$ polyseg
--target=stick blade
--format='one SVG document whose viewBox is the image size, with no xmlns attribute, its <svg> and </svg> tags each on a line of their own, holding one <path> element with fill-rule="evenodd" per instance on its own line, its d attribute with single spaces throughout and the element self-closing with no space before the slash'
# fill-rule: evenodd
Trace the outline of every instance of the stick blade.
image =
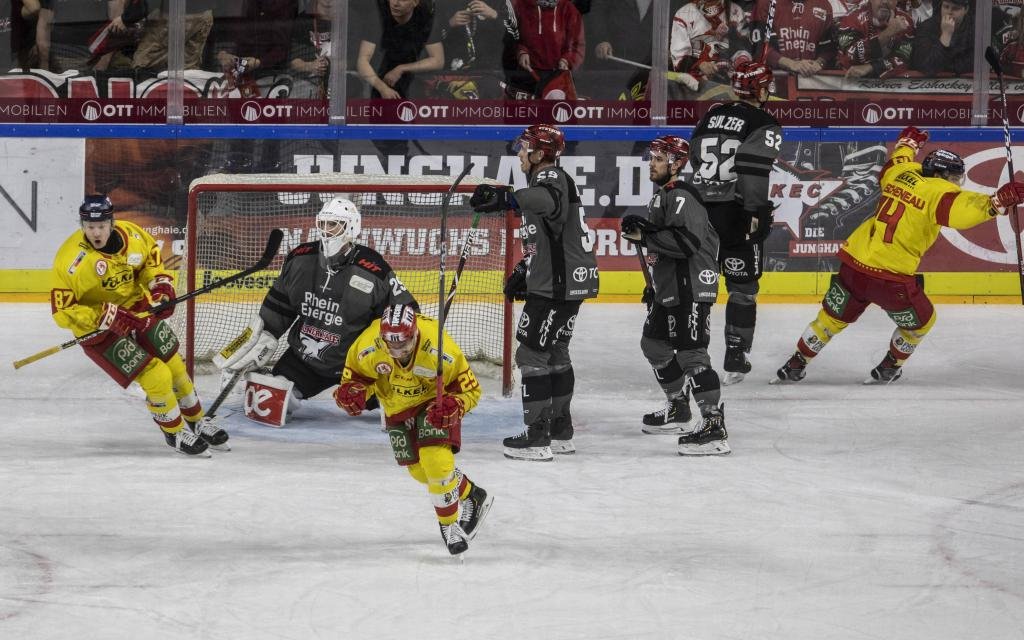
<svg viewBox="0 0 1024 640">
<path fill-rule="evenodd" d="M 1002 71 L 998 53 L 994 47 L 990 45 L 985 49 L 985 58 L 991 67 L 997 74 L 1001 75 Z"/>
<path fill-rule="evenodd" d="M 274 228 L 271 232 L 268 238 L 263 254 L 257 264 L 262 268 L 266 268 L 272 262 L 278 251 L 283 240 L 283 231 L 278 228 Z"/>
</svg>

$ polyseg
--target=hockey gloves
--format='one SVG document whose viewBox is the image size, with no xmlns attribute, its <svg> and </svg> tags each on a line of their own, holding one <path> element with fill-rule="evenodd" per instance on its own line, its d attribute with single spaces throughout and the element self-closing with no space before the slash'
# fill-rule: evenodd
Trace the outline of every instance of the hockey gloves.
<svg viewBox="0 0 1024 640">
<path fill-rule="evenodd" d="M 461 400 L 453 396 L 443 395 L 440 402 L 433 401 L 428 405 L 425 418 L 427 423 L 436 428 L 443 428 L 448 430 L 457 429 L 461 424 L 461 420 L 464 413 L 464 407 Z"/>
<path fill-rule="evenodd" d="M 333 396 L 337 405 L 351 416 L 358 416 L 366 409 L 367 395 L 366 397 L 367 388 L 365 384 L 361 382 L 353 380 L 348 380 L 341 383 L 333 392 Z"/>
<path fill-rule="evenodd" d="M 641 302 L 649 308 L 653 304 L 655 292 L 653 287 L 647 286 L 643 289 Z"/>
<path fill-rule="evenodd" d="M 504 285 L 503 292 L 508 301 L 519 300 L 525 300 L 527 292 L 527 270 L 525 258 L 517 263 Z"/>
<path fill-rule="evenodd" d="M 103 305 L 97 327 L 99 329 L 108 331 L 122 337 L 130 336 L 135 332 L 144 333 L 153 320 L 149 318 L 139 318 L 127 310 L 113 303 L 108 302 Z"/>
<path fill-rule="evenodd" d="M 176 295 L 173 285 L 172 278 L 168 275 L 159 275 L 149 283 L 149 288 L 152 300 L 157 306 L 165 304 L 167 305 L 153 315 L 159 320 L 167 319 L 174 314 Z"/>
<path fill-rule="evenodd" d="M 518 205 L 515 200 L 512 191 L 512 187 L 500 185 L 480 184 L 475 189 L 470 199 L 470 205 L 475 212 L 489 212 L 504 211 L 510 209 L 518 209 Z"/>
<path fill-rule="evenodd" d="M 1008 209 L 1024 202 L 1024 183 L 1020 182 L 1012 181 L 1001 186 L 998 190 L 991 198 L 992 209 L 999 215 L 1005 215 Z"/>
<path fill-rule="evenodd" d="M 628 240 L 644 244 L 643 235 L 658 229 L 645 218 L 637 215 L 630 214 L 624 217 L 621 221 L 621 225 L 622 237 Z"/>
<path fill-rule="evenodd" d="M 750 230 L 748 238 L 751 243 L 759 243 L 764 241 L 771 233 L 774 222 L 774 207 L 770 204 L 758 208 L 755 212 L 747 212 L 751 217 Z"/>
<path fill-rule="evenodd" d="M 899 135 L 897 142 L 897 146 L 907 146 L 914 150 L 915 153 L 919 151 L 927 141 L 929 139 L 929 135 L 927 131 L 923 131 L 913 126 L 908 126 Z"/>
</svg>

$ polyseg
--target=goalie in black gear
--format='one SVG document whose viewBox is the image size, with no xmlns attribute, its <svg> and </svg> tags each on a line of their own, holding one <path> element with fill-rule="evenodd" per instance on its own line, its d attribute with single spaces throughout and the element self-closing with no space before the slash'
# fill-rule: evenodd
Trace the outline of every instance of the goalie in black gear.
<svg viewBox="0 0 1024 640">
<path fill-rule="evenodd" d="M 662 136 L 653 141 L 645 157 L 649 160 L 650 178 L 658 187 L 649 204 L 649 218 L 631 215 L 622 219 L 622 237 L 649 251 L 646 260 L 651 288 L 644 295 L 651 297 L 640 346 L 668 400 L 666 408 L 644 416 L 644 433 L 680 433 L 678 453 L 682 455 L 721 455 L 730 453 L 720 397 L 720 379 L 711 364 L 707 349 L 710 339 L 710 309 L 716 298 L 718 285 L 718 237 L 694 188 L 677 178 L 686 163 L 689 147 L 685 141 L 675 136 Z M 690 419 L 689 394 L 691 390 L 701 413 L 701 421 L 692 431 L 684 432 L 681 425 Z"/>
<path fill-rule="evenodd" d="M 516 209 L 522 216 L 521 235 L 525 257 L 510 277 L 505 289 L 508 298 L 526 299 L 515 334 L 519 345 L 514 358 L 521 375 L 523 417 L 526 428 L 521 434 L 503 439 L 504 456 L 515 459 L 551 461 L 554 453 L 575 453 L 570 405 L 574 390 L 574 372 L 568 349 L 578 311 L 584 299 L 596 296 L 598 291 L 598 271 L 589 230 L 586 225 L 579 192 L 571 177 L 555 163 L 565 147 L 563 133 L 552 125 L 535 125 L 526 129 L 513 145 L 531 185 L 514 193 L 487 185 L 478 187 L 470 204 L 478 211 Z"/>
<path fill-rule="evenodd" d="M 751 350 L 756 322 L 756 299 L 764 263 L 763 247 L 774 222 L 772 204 L 769 200 L 769 176 L 776 157 L 781 152 L 782 130 L 777 120 L 762 108 L 768 99 L 773 78 L 771 70 L 760 62 L 745 62 L 737 65 L 732 75 L 732 86 L 739 100 L 712 107 L 695 127 L 691 140 L 693 151 L 690 162 L 694 170 L 689 182 L 699 194 L 720 240 L 719 263 L 729 296 L 726 306 L 724 376 L 724 384 L 740 382 L 751 367 L 746 355 Z"/>
</svg>

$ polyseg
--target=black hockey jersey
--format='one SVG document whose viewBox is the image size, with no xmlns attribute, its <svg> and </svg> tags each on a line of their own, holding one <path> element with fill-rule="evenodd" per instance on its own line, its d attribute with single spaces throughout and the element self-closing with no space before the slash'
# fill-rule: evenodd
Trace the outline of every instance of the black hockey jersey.
<svg viewBox="0 0 1024 640">
<path fill-rule="evenodd" d="M 653 282 L 656 303 L 668 307 L 677 306 L 688 301 L 714 303 L 717 297 L 719 267 L 718 262 L 719 238 L 709 220 L 707 211 L 694 187 L 679 181 L 671 181 L 655 192 L 649 204 L 649 222 L 658 230 L 645 232 L 644 241 L 648 250 L 647 261 Z"/>
<path fill-rule="evenodd" d="M 555 300 L 581 300 L 597 296 L 598 290 L 598 272 L 592 237 L 586 223 L 579 192 L 574 182 L 561 168 L 553 165 L 539 170 L 532 176 L 529 187 L 516 191 L 515 195 L 522 217 L 520 230 L 525 255 L 528 259 L 527 294 Z"/>
<path fill-rule="evenodd" d="M 781 151 L 782 131 L 779 122 L 767 112 L 747 102 L 736 101 L 712 107 L 697 124 L 691 137 L 689 161 L 693 169 L 689 182 L 696 188 L 705 204 L 736 201 L 747 211 L 754 211 L 769 204 L 769 176 L 775 159 Z"/>
<path fill-rule="evenodd" d="M 299 245 L 287 257 L 278 278 L 264 299 L 260 312 L 266 330 L 278 338 L 291 327 L 288 337 L 289 348 L 317 373 L 324 376 L 341 376 L 348 349 L 364 329 L 381 316 L 385 307 L 394 304 L 416 304 L 413 297 L 380 254 L 366 246 L 354 245 L 347 255 L 335 255 L 329 261 L 322 253 L 319 241 Z"/>
</svg>

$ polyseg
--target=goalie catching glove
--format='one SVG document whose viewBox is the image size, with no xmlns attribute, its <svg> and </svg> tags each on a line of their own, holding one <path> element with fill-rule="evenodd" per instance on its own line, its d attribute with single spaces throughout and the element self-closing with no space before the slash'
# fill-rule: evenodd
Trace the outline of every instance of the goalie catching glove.
<svg viewBox="0 0 1024 640">
<path fill-rule="evenodd" d="M 434 427 L 450 430 L 457 429 L 461 426 L 461 420 L 464 414 L 464 406 L 461 400 L 456 397 L 448 395 L 443 395 L 440 401 L 432 401 L 427 407 L 425 419 L 427 423 Z"/>
<path fill-rule="evenodd" d="M 504 211 L 510 209 L 518 209 L 518 205 L 512 194 L 512 188 L 508 186 L 498 186 L 487 184 L 480 184 L 475 189 L 473 194 L 470 199 L 470 205 L 475 212 L 489 212 Z"/>
<path fill-rule="evenodd" d="M 361 382 L 353 380 L 349 380 L 341 383 L 335 390 L 333 394 L 336 404 L 350 416 L 358 416 L 366 409 L 367 399 L 367 388 L 365 384 Z"/>
<path fill-rule="evenodd" d="M 153 315 L 159 320 L 163 320 L 168 318 L 173 315 L 175 308 L 176 293 L 175 292 L 172 279 L 169 275 L 157 275 L 148 285 L 152 300 L 155 305 L 167 305 Z"/>
<path fill-rule="evenodd" d="M 248 368 L 257 369 L 266 365 L 276 352 L 279 340 L 263 328 L 263 320 L 257 315 L 245 330 L 234 340 L 222 349 L 213 359 L 214 364 L 220 368 L 235 371 Z"/>
</svg>

